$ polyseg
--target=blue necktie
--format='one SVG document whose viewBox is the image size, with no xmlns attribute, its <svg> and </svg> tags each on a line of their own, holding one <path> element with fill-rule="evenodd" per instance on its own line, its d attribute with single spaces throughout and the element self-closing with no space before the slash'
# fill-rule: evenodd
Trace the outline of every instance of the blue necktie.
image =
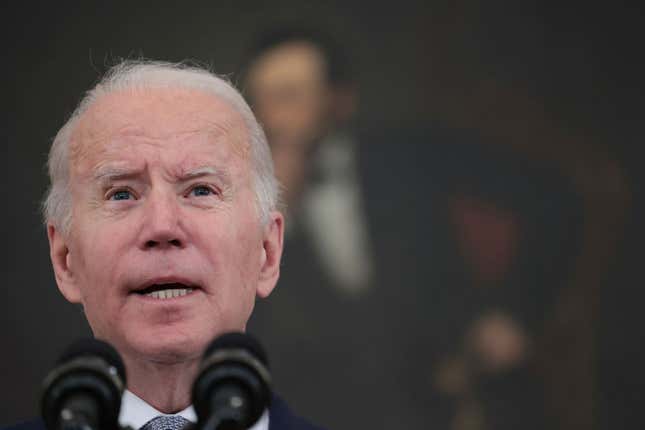
<svg viewBox="0 0 645 430">
<path fill-rule="evenodd" d="M 191 422 L 181 416 L 177 415 L 162 415 L 152 419 L 142 426 L 140 430 L 180 430 L 187 426 Z"/>
</svg>

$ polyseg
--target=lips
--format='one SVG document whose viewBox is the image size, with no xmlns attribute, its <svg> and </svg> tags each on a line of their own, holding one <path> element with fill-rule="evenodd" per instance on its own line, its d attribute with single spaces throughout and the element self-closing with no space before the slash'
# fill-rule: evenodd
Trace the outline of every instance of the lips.
<svg viewBox="0 0 645 430">
<path fill-rule="evenodd" d="M 190 294 L 197 289 L 200 289 L 199 285 L 191 281 L 178 278 L 158 278 L 156 279 L 150 279 L 131 291 L 132 293 L 157 299 L 167 299 L 180 297 Z"/>
</svg>

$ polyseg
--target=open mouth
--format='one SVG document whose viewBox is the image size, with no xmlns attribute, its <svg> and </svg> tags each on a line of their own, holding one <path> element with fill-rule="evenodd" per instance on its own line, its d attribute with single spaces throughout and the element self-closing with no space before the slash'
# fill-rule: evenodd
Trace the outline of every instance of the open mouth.
<svg viewBox="0 0 645 430">
<path fill-rule="evenodd" d="M 154 284 L 144 289 L 136 291 L 135 293 L 157 299 L 169 299 L 187 295 L 194 291 L 194 287 L 179 283 L 165 283 L 163 284 Z"/>
</svg>

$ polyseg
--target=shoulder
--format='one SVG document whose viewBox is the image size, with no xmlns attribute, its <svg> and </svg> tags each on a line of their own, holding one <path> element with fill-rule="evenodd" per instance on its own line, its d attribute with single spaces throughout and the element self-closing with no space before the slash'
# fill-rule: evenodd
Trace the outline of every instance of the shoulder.
<svg viewBox="0 0 645 430">
<path fill-rule="evenodd" d="M 323 430 L 322 427 L 315 426 L 303 418 L 294 414 L 290 409 L 284 400 L 274 394 L 269 412 L 269 430 Z M 15 429 L 18 430 L 24 430 L 22 429 Z"/>
<path fill-rule="evenodd" d="M 1 430 L 45 430 L 44 422 L 40 419 L 33 419 L 35 420 L 26 421 L 10 425 L 2 428 Z"/>
</svg>

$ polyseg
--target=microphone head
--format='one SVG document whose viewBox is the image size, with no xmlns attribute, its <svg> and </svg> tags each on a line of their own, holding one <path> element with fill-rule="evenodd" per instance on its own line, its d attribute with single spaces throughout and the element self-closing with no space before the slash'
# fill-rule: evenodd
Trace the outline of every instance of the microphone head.
<svg viewBox="0 0 645 430">
<path fill-rule="evenodd" d="M 55 364 L 60 365 L 80 357 L 93 357 L 101 359 L 108 365 L 114 368 L 114 369 L 125 386 L 126 382 L 126 373 L 124 364 L 122 358 L 113 346 L 106 342 L 99 339 L 91 338 L 82 338 L 69 345 L 60 356 Z"/>
<path fill-rule="evenodd" d="M 248 333 L 238 332 L 228 332 L 214 339 L 206 349 L 202 357 L 202 362 L 208 359 L 208 357 L 220 350 L 237 349 L 244 350 L 261 362 L 268 371 L 269 365 L 267 355 L 264 349 L 257 339 Z"/>
<path fill-rule="evenodd" d="M 205 350 L 198 375 L 193 386 L 192 400 L 202 430 L 214 430 L 220 428 L 249 428 L 256 422 L 271 402 L 271 381 L 266 353 L 258 341 L 251 335 L 239 332 L 230 332 L 217 337 Z"/>
<path fill-rule="evenodd" d="M 126 382 L 125 366 L 118 352 L 107 342 L 90 338 L 77 341 L 70 345 L 57 360 L 56 365 L 44 379 L 41 401 L 41 413 L 47 429 L 74 428 L 75 418 L 70 418 L 69 422 L 65 420 L 75 414 L 91 422 L 94 430 L 112 430 L 118 427 L 118 418 L 122 395 Z"/>
</svg>

